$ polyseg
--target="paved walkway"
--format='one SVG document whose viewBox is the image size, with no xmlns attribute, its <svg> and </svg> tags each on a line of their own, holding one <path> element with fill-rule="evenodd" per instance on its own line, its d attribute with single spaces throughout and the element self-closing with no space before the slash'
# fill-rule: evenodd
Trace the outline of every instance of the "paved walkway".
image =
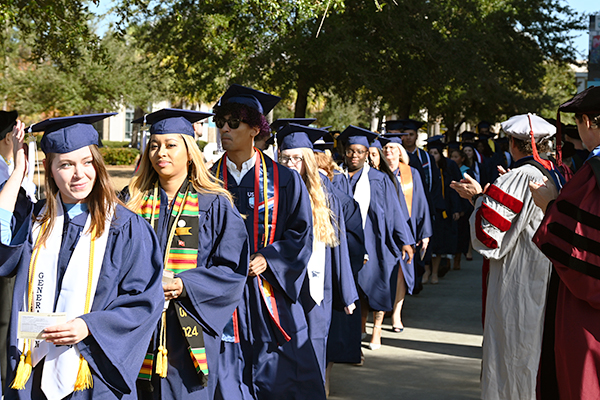
<svg viewBox="0 0 600 400">
<path fill-rule="evenodd" d="M 363 342 L 364 366 L 360 367 L 344 364 L 335 364 L 332 371 L 329 400 L 410 399 L 429 400 L 480 399 L 479 378 L 480 374 L 482 333 L 481 320 L 481 273 L 482 257 L 475 253 L 473 261 L 468 262 L 463 259 L 461 271 L 451 271 L 435 285 L 426 285 L 420 294 L 406 297 L 403 313 L 404 332 L 400 333 L 391 332 L 391 319 L 385 318 L 382 348 L 373 352 L 366 347 L 370 338 L 372 323 L 367 323 L 367 338 Z"/>
</svg>

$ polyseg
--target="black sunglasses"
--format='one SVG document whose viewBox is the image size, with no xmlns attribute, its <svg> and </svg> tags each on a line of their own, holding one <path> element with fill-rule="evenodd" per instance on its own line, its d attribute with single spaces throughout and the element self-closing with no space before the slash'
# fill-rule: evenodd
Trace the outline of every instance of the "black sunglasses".
<svg viewBox="0 0 600 400">
<path fill-rule="evenodd" d="M 242 121 L 241 119 L 237 118 L 231 118 L 227 119 L 220 117 L 215 117 L 214 121 L 217 128 L 221 129 L 224 127 L 225 123 L 227 123 L 230 129 L 237 129 Z"/>
</svg>

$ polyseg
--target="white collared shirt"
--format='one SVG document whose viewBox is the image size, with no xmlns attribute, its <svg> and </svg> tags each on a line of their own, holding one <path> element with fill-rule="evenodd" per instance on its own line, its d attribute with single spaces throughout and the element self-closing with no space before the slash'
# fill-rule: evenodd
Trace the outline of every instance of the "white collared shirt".
<svg viewBox="0 0 600 400">
<path fill-rule="evenodd" d="M 249 170 L 254 167 L 256 159 L 258 156 L 258 152 L 255 152 L 254 156 L 242 164 L 241 170 L 237 170 L 237 165 L 226 156 L 226 165 L 229 172 L 233 177 L 238 185 Z"/>
</svg>

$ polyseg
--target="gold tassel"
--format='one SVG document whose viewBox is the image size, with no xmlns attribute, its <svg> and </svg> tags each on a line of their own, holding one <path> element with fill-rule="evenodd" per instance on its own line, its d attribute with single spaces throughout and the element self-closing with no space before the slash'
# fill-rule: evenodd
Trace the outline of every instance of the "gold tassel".
<svg viewBox="0 0 600 400">
<path fill-rule="evenodd" d="M 445 211 L 443 211 L 442 216 L 443 214 L 443 219 L 447 219 L 448 217 L 447 212 Z"/>
<path fill-rule="evenodd" d="M 167 356 L 168 352 L 165 346 L 159 346 L 158 349 L 156 364 L 156 373 L 162 378 L 166 378 L 168 369 L 168 358 Z"/>
<path fill-rule="evenodd" d="M 24 389 L 30 377 L 32 370 L 31 351 L 28 350 L 26 354 L 22 353 L 20 359 L 16 372 L 15 378 L 11 386 L 12 389 L 20 390 Z"/>
<path fill-rule="evenodd" d="M 82 355 L 80 355 L 79 368 L 74 388 L 74 391 L 82 391 L 93 387 L 93 380 L 91 372 L 88 363 Z"/>
</svg>

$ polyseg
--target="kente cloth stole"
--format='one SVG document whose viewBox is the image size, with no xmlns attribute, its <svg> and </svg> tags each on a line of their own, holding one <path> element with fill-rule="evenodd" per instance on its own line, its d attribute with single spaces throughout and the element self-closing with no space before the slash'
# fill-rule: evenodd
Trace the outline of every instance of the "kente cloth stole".
<svg viewBox="0 0 600 400">
<path fill-rule="evenodd" d="M 407 207 L 409 218 L 411 217 L 412 213 L 413 189 L 414 189 L 412 175 L 411 167 L 408 165 L 400 162 L 396 173 L 396 176 L 400 178 L 399 180 L 401 185 L 402 192 L 404 196 Z"/>
<path fill-rule="evenodd" d="M 256 159 L 254 169 L 254 195 L 248 199 L 250 206 L 253 210 L 253 229 L 252 238 L 255 252 L 269 245 L 274 242 L 278 214 L 279 194 L 279 175 L 277 163 L 273 162 L 269 166 L 265 160 L 264 154 L 255 148 L 259 156 Z M 264 304 L 269 313 L 272 326 L 279 344 L 285 343 L 291 339 L 281 325 L 273 286 L 260 276 L 257 276 L 259 287 Z M 227 169 L 222 166 L 228 154 L 226 154 L 219 160 L 216 171 L 216 176 L 224 181 L 224 186 L 228 189 Z M 227 327 L 233 327 L 233 334 L 235 342 L 239 342 L 239 334 L 236 309 L 233 315 L 233 324 L 228 324 Z"/>
<path fill-rule="evenodd" d="M 177 274 L 197 267 L 199 227 L 199 211 L 198 194 L 190 182 L 186 179 L 179 190 L 174 200 L 168 223 L 168 236 L 164 259 L 164 269 Z M 208 369 L 204 342 L 201 325 L 185 311 L 177 301 L 173 301 L 182 332 L 188 344 L 188 350 L 197 372 L 203 383 L 207 382 Z M 153 189 L 144 196 L 143 201 L 137 213 L 149 222 L 156 232 L 158 228 L 161 201 L 157 182 Z M 154 370 L 155 350 L 151 343 L 151 351 L 146 356 L 138 378 L 145 380 L 150 380 Z M 166 325 L 162 323 L 159 341 L 166 347 L 165 335 L 166 331 Z"/>
</svg>

